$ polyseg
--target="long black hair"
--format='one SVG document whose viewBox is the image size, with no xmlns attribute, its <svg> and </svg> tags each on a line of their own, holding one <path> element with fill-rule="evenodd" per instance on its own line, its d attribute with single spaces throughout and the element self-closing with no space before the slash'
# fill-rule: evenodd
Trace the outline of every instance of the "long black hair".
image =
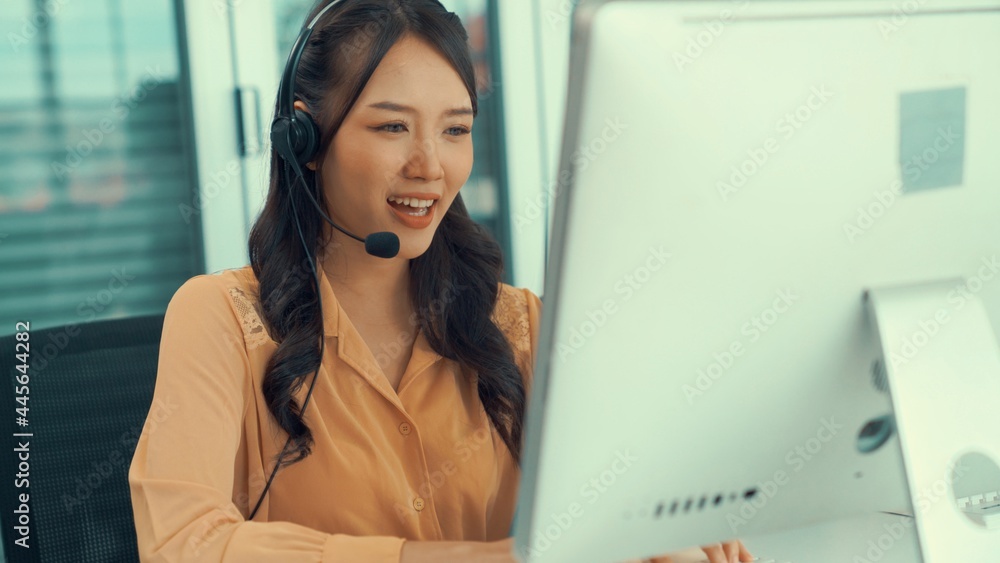
<svg viewBox="0 0 1000 563">
<path fill-rule="evenodd" d="M 410 261 L 410 297 L 421 330 L 436 353 L 459 363 L 468 377 L 476 378 L 479 397 L 491 422 L 519 465 L 526 390 L 510 343 L 492 319 L 504 267 L 500 247 L 485 229 L 472 220 L 459 194 L 444 216 L 426 253 Z M 321 363 L 322 318 L 310 262 L 297 231 L 292 209 L 298 209 L 304 240 L 314 243 L 311 255 L 334 251 L 321 239 L 325 226 L 301 185 L 293 186 L 281 172 L 283 162 L 272 149 L 269 192 L 264 207 L 249 235 L 250 264 L 259 282 L 259 300 L 264 322 L 278 346 L 266 367 L 262 389 L 269 411 L 289 437 L 289 447 L 278 455 L 277 465 L 296 463 L 310 454 L 313 438 L 294 395 Z M 437 0 L 346 0 L 326 13 L 316 25 L 298 66 L 295 82 L 296 99 L 303 101 L 322 130 L 319 155 L 323 155 L 343 121 L 385 54 L 404 34 L 414 34 L 428 41 L 452 64 L 468 90 L 475 116 L 478 112 L 476 82 L 465 29 L 457 16 L 447 11 Z M 319 170 L 303 169 L 306 186 L 316 186 Z M 320 0 L 307 17 L 310 22 L 329 2 Z M 316 188 L 313 195 L 324 206 L 324 191 Z"/>
</svg>

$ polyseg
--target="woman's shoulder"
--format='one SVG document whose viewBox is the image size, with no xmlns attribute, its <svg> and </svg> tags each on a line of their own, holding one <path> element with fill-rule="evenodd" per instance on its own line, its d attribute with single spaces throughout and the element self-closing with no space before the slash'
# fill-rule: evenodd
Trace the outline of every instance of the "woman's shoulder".
<svg viewBox="0 0 1000 563">
<path fill-rule="evenodd" d="M 493 314 L 493 319 L 500 330 L 504 332 L 516 352 L 523 354 L 531 354 L 535 344 L 534 339 L 537 333 L 537 325 L 540 314 L 541 302 L 533 292 L 524 288 L 517 288 L 507 284 L 499 283 L 498 297 Z"/>
<path fill-rule="evenodd" d="M 240 330 L 248 348 L 255 347 L 269 340 L 261 318 L 261 313 L 258 295 L 258 283 L 251 267 L 247 266 L 222 270 L 213 273 L 197 275 L 184 282 L 174 295 L 168 307 L 168 315 L 172 312 L 194 315 L 203 319 L 230 319 L 229 325 L 233 331 Z"/>
<path fill-rule="evenodd" d="M 257 280 L 251 268 L 248 264 L 240 268 L 226 269 L 211 273 L 195 275 L 187 280 L 179 287 L 174 296 L 174 300 L 180 299 L 202 301 L 209 305 L 214 304 L 219 305 L 219 295 L 227 295 L 235 306 L 237 296 L 246 299 L 255 299 L 257 291 Z"/>
</svg>

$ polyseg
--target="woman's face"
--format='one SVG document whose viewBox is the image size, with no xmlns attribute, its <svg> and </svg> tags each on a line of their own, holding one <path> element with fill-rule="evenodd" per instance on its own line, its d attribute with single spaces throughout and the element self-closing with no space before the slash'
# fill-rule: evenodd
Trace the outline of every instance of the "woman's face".
<svg viewBox="0 0 1000 563">
<path fill-rule="evenodd" d="M 473 119 L 470 97 L 462 79 L 449 62 L 424 40 L 414 35 L 405 35 L 387 52 L 332 140 L 322 164 L 322 181 L 331 217 L 344 228 L 361 237 L 380 231 L 393 231 L 400 239 L 399 258 L 411 260 L 426 252 L 441 221 L 470 174 L 473 163 L 473 146 L 471 138 Z"/>
</svg>

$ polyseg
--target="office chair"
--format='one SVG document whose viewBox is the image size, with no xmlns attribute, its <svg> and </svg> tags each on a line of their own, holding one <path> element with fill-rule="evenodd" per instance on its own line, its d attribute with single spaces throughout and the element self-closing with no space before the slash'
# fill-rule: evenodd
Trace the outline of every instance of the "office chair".
<svg viewBox="0 0 1000 563">
<path fill-rule="evenodd" d="M 0 389 L 0 428 L 6 430 L 0 434 L 0 515 L 4 551 L 9 561 L 76 562 L 122 562 L 139 561 L 127 473 L 131 459 L 152 401 L 163 314 L 29 331 L 30 362 L 26 413 L 16 411 L 25 405 L 17 402 L 21 361 L 15 335 L 0 337 L 0 373 L 4 375 Z M 19 495 L 28 493 L 28 549 L 17 545 Z M 28 450 L 27 488 L 17 477 L 25 442 Z M 17 425 L 23 413 L 28 426 Z M 13 434 L 30 432 L 33 436 L 17 437 Z"/>
</svg>

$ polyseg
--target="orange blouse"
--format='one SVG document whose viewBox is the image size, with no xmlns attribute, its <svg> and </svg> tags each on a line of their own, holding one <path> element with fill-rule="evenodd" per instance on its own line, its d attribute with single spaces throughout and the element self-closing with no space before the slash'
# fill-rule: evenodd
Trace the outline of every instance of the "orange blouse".
<svg viewBox="0 0 1000 563">
<path fill-rule="evenodd" d="M 287 438 L 267 409 L 260 386 L 265 368 L 277 345 L 267 334 L 256 307 L 257 281 L 250 267 L 193 277 L 178 290 L 168 306 L 163 327 L 154 398 L 130 467 L 129 480 L 139 549 L 142 561 L 223 561 L 398 562 L 404 540 L 494 541 L 509 536 L 520 474 L 504 442 L 494 430 L 479 399 L 475 376 L 434 351 L 419 332 L 397 394 L 381 371 L 376 357 L 400 350 L 370 350 L 340 306 L 321 268 L 320 277 L 326 344 L 321 369 L 304 418 L 315 439 L 311 456 L 280 470 L 253 521 L 246 521 Z M 493 318 L 509 339 L 528 388 L 536 347 L 541 303 L 531 291 L 502 285 Z M 296 396 L 301 406 L 311 380 L 310 373 Z"/>
</svg>

